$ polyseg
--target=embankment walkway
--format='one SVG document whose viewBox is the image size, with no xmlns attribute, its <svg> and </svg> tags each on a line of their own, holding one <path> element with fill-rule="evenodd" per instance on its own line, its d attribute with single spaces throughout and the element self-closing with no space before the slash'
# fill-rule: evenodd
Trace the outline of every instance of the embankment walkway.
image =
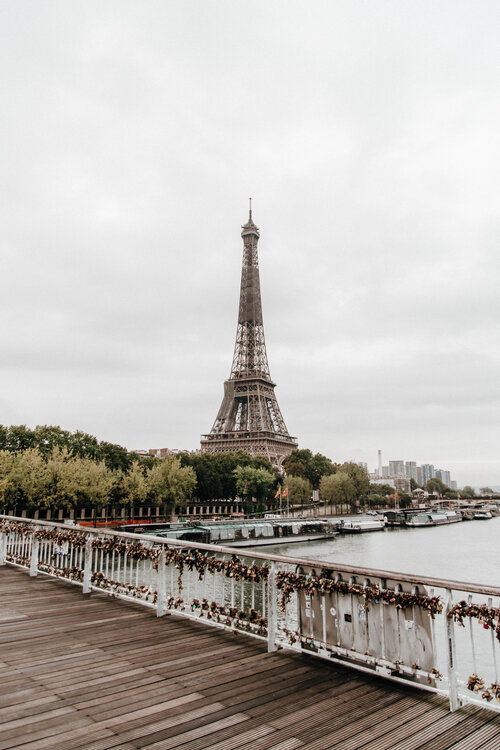
<svg viewBox="0 0 500 750">
<path fill-rule="evenodd" d="M 500 750 L 500 714 L 469 706 L 450 714 L 447 701 L 429 693 L 401 686 L 307 656 L 284 652 L 267 653 L 266 644 L 247 637 L 217 630 L 173 615 L 157 619 L 153 610 L 96 593 L 84 598 L 79 587 L 40 574 L 31 579 L 26 571 L 7 566 L 0 569 L 0 750 L 136 750 L 299 750 L 384 750 L 446 750 Z"/>
</svg>

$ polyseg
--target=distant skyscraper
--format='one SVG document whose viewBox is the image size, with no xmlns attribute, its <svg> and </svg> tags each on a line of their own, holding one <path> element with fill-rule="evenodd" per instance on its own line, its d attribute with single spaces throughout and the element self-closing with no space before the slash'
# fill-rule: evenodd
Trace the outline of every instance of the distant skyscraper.
<svg viewBox="0 0 500 750">
<path fill-rule="evenodd" d="M 360 461 L 362 462 L 357 462 L 357 465 L 360 467 L 366 469 L 364 470 L 368 470 L 368 467 L 367 462 L 366 462 Z"/>
<path fill-rule="evenodd" d="M 382 466 L 382 477 L 388 477 L 389 475 L 389 467 L 387 466 Z"/>
<path fill-rule="evenodd" d="M 405 468 L 404 461 L 400 460 L 394 461 L 389 461 L 389 474 L 392 476 L 405 476 Z"/>
<path fill-rule="evenodd" d="M 382 452 L 379 448 L 378 453 L 378 469 L 377 474 L 378 472 L 378 477 L 381 478 L 382 476 Z"/>
<path fill-rule="evenodd" d="M 417 481 L 417 466 L 415 461 L 408 461 L 406 462 L 405 463 L 405 475 L 410 479 L 414 479 L 412 480 Z"/>
<path fill-rule="evenodd" d="M 422 467 L 421 466 L 417 466 L 416 473 L 417 473 L 417 477 L 416 480 L 419 487 L 422 487 L 423 483 L 422 471 Z"/>
<path fill-rule="evenodd" d="M 435 477 L 435 473 L 434 466 L 429 464 L 422 464 L 421 468 L 422 472 L 422 483 L 424 486 L 426 482 Z"/>
<path fill-rule="evenodd" d="M 435 473 L 437 478 L 441 479 L 441 480 L 446 486 L 450 487 L 451 478 L 450 473 L 450 471 L 442 470 L 437 470 Z"/>
</svg>

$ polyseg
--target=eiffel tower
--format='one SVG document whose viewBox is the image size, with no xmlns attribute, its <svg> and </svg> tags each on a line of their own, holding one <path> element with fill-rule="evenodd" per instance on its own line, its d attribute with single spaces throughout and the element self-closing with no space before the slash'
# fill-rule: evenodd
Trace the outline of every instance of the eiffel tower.
<svg viewBox="0 0 500 750">
<path fill-rule="evenodd" d="M 225 381 L 223 400 L 210 433 L 201 437 L 201 451 L 211 453 L 244 450 L 251 454 L 267 457 L 275 467 L 280 468 L 285 457 L 298 446 L 297 440 L 289 435 L 274 393 L 276 384 L 271 380 L 265 344 L 261 299 L 257 244 L 260 236 L 258 227 L 253 223 L 250 198 L 249 221 L 242 227 L 243 255 L 238 322 L 233 360 L 229 379 Z"/>
</svg>

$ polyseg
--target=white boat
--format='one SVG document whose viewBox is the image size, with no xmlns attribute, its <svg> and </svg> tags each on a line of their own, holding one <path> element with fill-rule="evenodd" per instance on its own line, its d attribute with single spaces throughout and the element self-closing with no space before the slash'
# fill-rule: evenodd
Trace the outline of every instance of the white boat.
<svg viewBox="0 0 500 750">
<path fill-rule="evenodd" d="M 435 511 L 435 514 L 445 516 L 447 520 L 445 521 L 448 523 L 452 523 L 462 521 L 462 515 L 454 510 L 448 509 L 442 509 Z"/>
<path fill-rule="evenodd" d="M 474 511 L 473 516 L 474 520 L 487 520 L 492 518 L 493 517 L 491 512 L 487 510 L 481 509 Z"/>
<path fill-rule="evenodd" d="M 406 520 L 405 525 L 407 527 L 423 527 L 432 526 L 436 525 L 428 513 L 422 513 L 420 514 L 416 514 L 411 516 Z"/>
<path fill-rule="evenodd" d="M 385 520 L 380 518 L 372 518 L 368 519 L 343 520 L 338 530 L 343 533 L 359 533 L 384 530 L 385 526 Z"/>
</svg>

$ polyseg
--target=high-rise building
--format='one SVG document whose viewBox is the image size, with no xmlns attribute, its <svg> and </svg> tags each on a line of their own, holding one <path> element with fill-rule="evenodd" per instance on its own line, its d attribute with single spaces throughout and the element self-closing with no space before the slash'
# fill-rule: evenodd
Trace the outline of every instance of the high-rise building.
<svg viewBox="0 0 500 750">
<path fill-rule="evenodd" d="M 450 471 L 442 470 L 443 469 L 439 469 L 435 471 L 435 477 L 443 482 L 446 486 L 450 487 L 451 478 L 450 473 Z"/>
<path fill-rule="evenodd" d="M 389 461 L 389 474 L 392 476 L 405 476 L 405 466 L 404 461 L 400 460 L 394 461 Z"/>
<path fill-rule="evenodd" d="M 389 467 L 387 466 L 382 466 L 382 477 L 388 477 L 390 473 L 389 471 Z"/>
<path fill-rule="evenodd" d="M 405 464 L 405 476 L 416 481 L 417 481 L 417 466 L 415 461 L 406 461 Z"/>
<path fill-rule="evenodd" d="M 276 384 L 271 380 L 265 343 L 261 299 L 257 244 L 260 236 L 258 228 L 253 222 L 251 206 L 248 221 L 242 228 L 243 254 L 238 321 L 234 353 L 230 376 L 225 382 L 223 400 L 210 433 L 202 436 L 201 451 L 212 453 L 232 451 L 241 449 L 253 454 L 267 457 L 275 467 L 281 467 L 284 457 L 298 447 L 296 439 L 290 436 L 282 416 L 274 391 Z"/>
<path fill-rule="evenodd" d="M 421 468 L 422 470 L 422 484 L 425 485 L 431 478 L 435 478 L 435 473 L 434 466 L 429 464 L 422 464 Z"/>
<path fill-rule="evenodd" d="M 422 468 L 421 466 L 417 466 L 416 470 L 417 478 L 416 476 L 417 485 L 422 488 L 423 482 Z"/>
</svg>

